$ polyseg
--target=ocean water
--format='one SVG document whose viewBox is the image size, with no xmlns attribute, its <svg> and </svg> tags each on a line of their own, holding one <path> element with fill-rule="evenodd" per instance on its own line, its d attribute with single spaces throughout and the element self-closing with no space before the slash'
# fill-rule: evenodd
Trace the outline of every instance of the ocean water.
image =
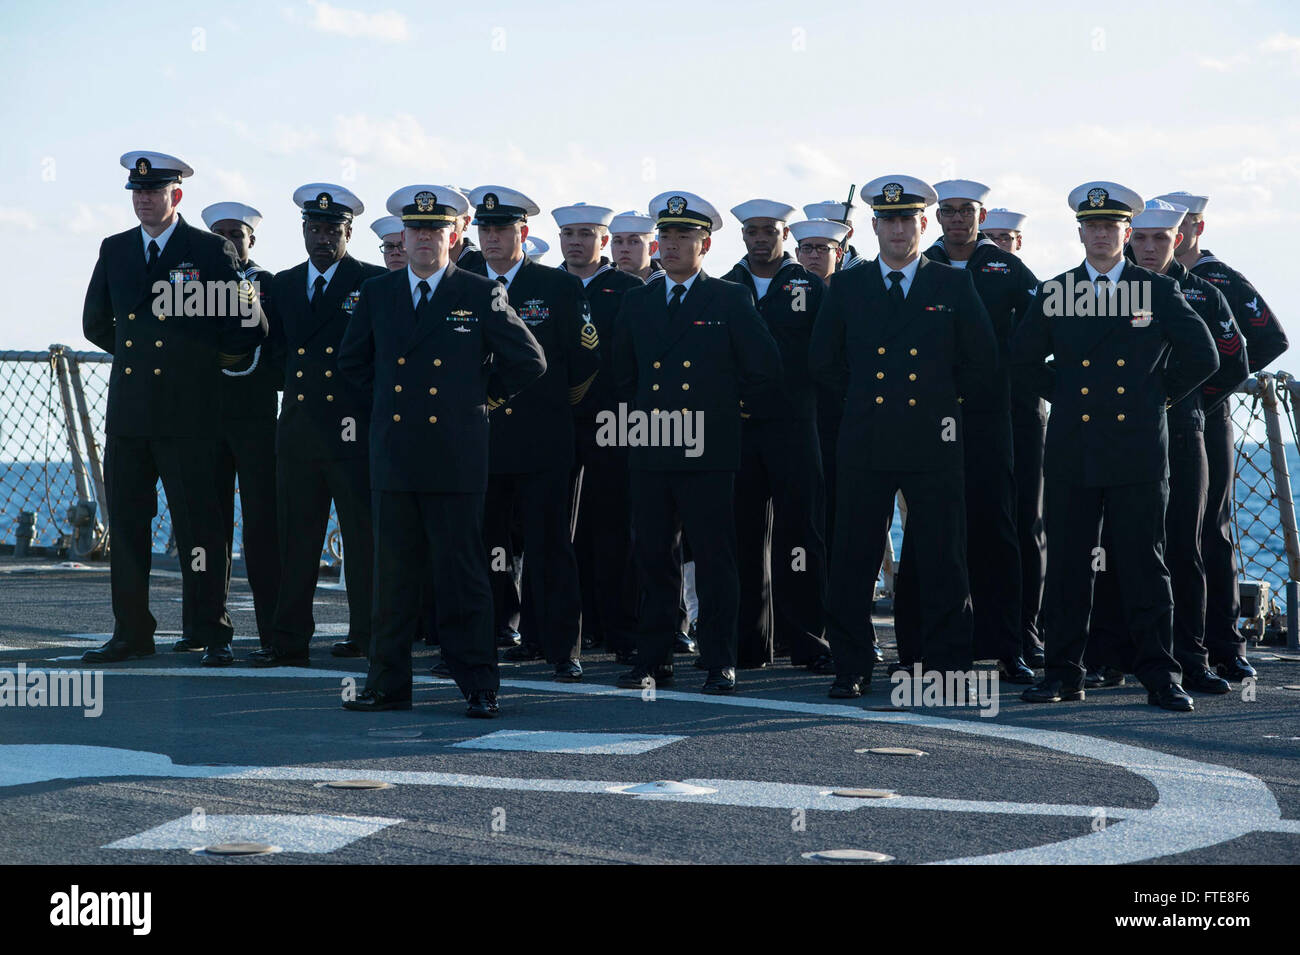
<svg viewBox="0 0 1300 955">
<path fill-rule="evenodd" d="M 19 511 L 36 511 L 36 544 L 52 545 L 60 535 L 72 531 L 65 514 L 77 498 L 76 483 L 71 462 L 52 462 L 48 467 L 42 462 L 0 462 L 0 543 L 14 543 Z M 1278 527 L 1276 504 L 1271 491 L 1249 465 L 1242 468 L 1237 487 L 1239 532 L 1243 562 L 1242 577 L 1270 580 L 1280 604 L 1285 596 L 1284 584 L 1287 571 L 1284 541 Z M 154 552 L 164 553 L 171 531 L 164 492 L 159 484 L 159 515 L 153 522 Z M 1288 443 L 1286 447 L 1289 474 L 1296 485 L 1300 485 L 1300 456 L 1295 445 Z M 895 555 L 901 554 L 902 526 L 896 515 L 891 534 Z M 242 551 L 242 538 L 238 524 L 239 506 L 237 495 L 234 551 Z M 1259 449 L 1250 460 L 1268 468 L 1268 452 Z M 332 565 L 336 560 L 327 547 L 321 557 Z M 338 528 L 335 515 L 331 513 L 330 534 Z"/>
</svg>

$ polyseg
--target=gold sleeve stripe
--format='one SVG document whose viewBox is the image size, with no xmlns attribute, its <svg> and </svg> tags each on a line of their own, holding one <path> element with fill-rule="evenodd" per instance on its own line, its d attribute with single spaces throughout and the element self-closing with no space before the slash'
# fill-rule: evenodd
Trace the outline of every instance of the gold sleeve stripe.
<svg viewBox="0 0 1300 955">
<path fill-rule="evenodd" d="M 576 405 L 582 401 L 597 373 L 593 371 L 593 374 L 580 384 L 569 388 L 569 401 L 571 405 Z"/>
</svg>

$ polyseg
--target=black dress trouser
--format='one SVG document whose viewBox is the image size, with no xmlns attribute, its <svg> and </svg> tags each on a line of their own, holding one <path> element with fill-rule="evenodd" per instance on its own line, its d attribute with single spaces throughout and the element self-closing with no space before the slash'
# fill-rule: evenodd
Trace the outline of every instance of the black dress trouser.
<svg viewBox="0 0 1300 955">
<path fill-rule="evenodd" d="M 805 665 L 830 651 L 824 636 L 827 571 L 824 535 L 825 507 L 819 436 L 813 419 L 749 419 L 742 423 L 741 465 L 735 479 L 735 508 L 740 601 L 738 636 L 738 666 L 753 667 L 773 662 L 775 645 L 789 649 L 792 665 Z"/>
<path fill-rule="evenodd" d="M 1204 436 L 1209 478 L 1205 517 L 1202 532 L 1202 555 L 1206 578 L 1205 642 L 1211 663 L 1225 662 L 1245 653 L 1245 640 L 1238 627 L 1240 600 L 1237 563 L 1232 536 L 1232 490 L 1235 479 L 1235 440 L 1229 405 L 1226 401 L 1218 409 L 1206 415 Z"/>
<path fill-rule="evenodd" d="M 897 491 L 902 491 L 908 503 L 908 533 L 914 535 L 913 561 L 920 592 L 918 656 L 927 669 L 946 671 L 969 670 L 972 661 L 971 602 L 967 571 L 966 520 L 962 468 L 933 471 L 888 471 L 856 470 L 841 464 L 835 538 L 832 555 L 826 631 L 840 676 L 869 677 L 874 665 L 874 627 L 869 614 L 874 583 L 879 573 Z"/>
<path fill-rule="evenodd" d="M 228 578 L 228 562 L 215 483 L 218 439 L 206 437 L 140 437 L 108 435 L 106 444 L 104 470 L 109 513 L 111 590 L 115 622 L 113 639 L 137 649 L 151 648 L 157 620 L 149 610 L 149 575 L 152 558 L 152 522 L 157 513 L 157 484 L 161 479 L 179 552 L 182 578 L 183 616 L 189 614 L 192 638 L 210 649 L 228 647 L 234 630 L 225 608 L 225 589 Z"/>
<path fill-rule="evenodd" d="M 1022 569 L 1016 523 L 1017 495 L 1013 465 L 1013 443 L 1010 417 L 1003 413 L 968 412 L 963 415 L 965 460 L 963 469 L 966 519 L 967 563 L 973 610 L 973 659 L 1007 660 L 1022 655 Z M 915 538 L 911 531 L 911 502 L 908 498 L 909 514 L 895 586 L 895 623 L 900 662 L 909 667 L 918 658 L 921 581 L 913 566 Z"/>
<path fill-rule="evenodd" d="M 282 453 L 277 457 L 277 496 L 281 566 L 281 589 L 275 617 L 274 648 L 290 657 L 306 654 L 315 628 L 312 606 L 319 576 L 320 560 L 326 537 L 332 499 L 337 513 L 345 554 L 345 582 L 350 612 L 348 639 L 366 653 L 370 644 L 374 564 L 368 457 L 359 456 L 337 459 L 310 459 Z"/>
<path fill-rule="evenodd" d="M 682 589 L 680 540 L 684 531 L 695 542 L 696 586 L 699 598 L 697 633 L 701 666 L 710 670 L 736 666 L 739 595 L 733 503 L 734 471 L 660 471 L 632 470 L 630 487 L 634 532 L 634 549 L 643 598 L 638 620 L 637 663 L 648 668 L 672 661 L 674 634 L 678 630 Z"/>
<path fill-rule="evenodd" d="M 227 569 L 225 591 L 228 600 L 231 558 L 233 553 L 235 490 L 238 477 L 241 524 L 242 550 L 249 585 L 252 590 L 258 634 L 264 648 L 271 646 L 281 572 L 278 540 L 275 437 L 276 418 L 230 419 L 223 421 L 223 434 L 217 449 L 215 482 L 226 539 Z M 191 601 L 185 601 L 183 632 L 187 639 L 193 636 Z"/>
<path fill-rule="evenodd" d="M 417 633 L 422 587 L 429 569 L 437 596 L 437 625 L 443 661 L 449 666 L 453 679 L 464 694 L 500 688 L 493 628 L 493 610 L 486 555 L 482 546 L 483 493 L 429 493 L 376 491 L 373 495 L 375 571 L 376 588 L 373 612 L 373 635 L 366 689 L 381 691 L 398 699 L 410 697 L 412 685 L 412 645 Z"/>
<path fill-rule="evenodd" d="M 579 659 L 581 603 L 576 559 L 571 538 L 569 468 L 517 474 L 490 474 L 486 493 L 482 543 L 491 561 L 494 593 L 513 588 L 513 564 L 508 571 L 497 570 L 495 561 L 503 554 L 515 553 L 511 530 L 512 519 L 517 518 L 522 528 L 523 548 L 522 597 L 520 603 L 519 630 L 526 644 L 542 649 L 548 663 L 556 664 Z M 508 622 L 498 617 L 495 625 L 499 630 Z"/>
<path fill-rule="evenodd" d="M 1184 673 L 1207 669 L 1209 660 L 1205 642 L 1205 574 L 1200 552 L 1201 531 L 1205 516 L 1208 469 L 1202 432 L 1193 426 L 1169 429 L 1169 495 L 1164 522 L 1166 543 L 1164 553 L 1170 579 L 1173 604 L 1173 654 Z M 1087 667 L 1111 666 L 1134 673 L 1134 642 L 1125 629 L 1119 576 L 1125 572 L 1118 558 L 1109 524 L 1102 528 L 1102 546 L 1107 556 L 1106 571 L 1097 575 L 1086 659 Z"/>
<path fill-rule="evenodd" d="M 1124 628 L 1133 644 L 1133 671 L 1144 685 L 1153 690 L 1181 680 L 1181 671 L 1172 654 L 1173 603 L 1168 569 L 1164 562 L 1165 514 L 1169 493 L 1168 480 L 1107 487 L 1086 487 L 1048 479 L 1045 497 L 1048 562 L 1044 610 L 1046 632 L 1045 677 L 1074 690 L 1083 686 L 1096 567 L 1102 565 L 1101 534 L 1103 519 L 1110 526 L 1112 546 L 1104 554 L 1104 565 L 1124 568 L 1116 577 L 1124 613 Z"/>
</svg>

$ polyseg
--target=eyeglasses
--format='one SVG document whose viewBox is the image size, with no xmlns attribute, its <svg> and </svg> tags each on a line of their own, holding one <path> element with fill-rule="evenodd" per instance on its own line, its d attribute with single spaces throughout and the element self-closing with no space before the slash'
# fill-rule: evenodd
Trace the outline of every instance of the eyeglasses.
<svg viewBox="0 0 1300 955">
<path fill-rule="evenodd" d="M 959 208 L 950 207 L 941 205 L 938 209 L 938 213 L 939 217 L 949 219 L 954 218 L 958 218 L 970 220 L 974 218 L 976 214 L 976 210 L 974 206 L 967 206 Z"/>
<path fill-rule="evenodd" d="M 395 253 L 404 251 L 404 246 L 400 243 L 382 243 L 380 247 L 383 254 L 387 255 L 391 253 Z"/>
<path fill-rule="evenodd" d="M 828 254 L 833 251 L 837 251 L 839 247 L 822 244 L 812 245 L 814 244 L 798 244 L 797 250 L 805 254 L 812 254 L 814 253 L 824 255 Z"/>
</svg>

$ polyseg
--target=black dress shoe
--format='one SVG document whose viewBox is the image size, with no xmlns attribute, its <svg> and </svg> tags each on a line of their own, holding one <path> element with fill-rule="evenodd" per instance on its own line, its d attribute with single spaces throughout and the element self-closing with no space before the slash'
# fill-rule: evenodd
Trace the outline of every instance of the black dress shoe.
<svg viewBox="0 0 1300 955">
<path fill-rule="evenodd" d="M 173 652 L 185 652 L 202 651 L 206 650 L 206 645 L 200 641 L 183 637 L 174 644 L 172 648 Z"/>
<path fill-rule="evenodd" d="M 853 676 L 837 676 L 828 692 L 828 697 L 835 699 L 847 699 L 860 697 L 863 693 L 861 677 Z"/>
<path fill-rule="evenodd" d="M 702 688 L 703 693 L 713 695 L 728 695 L 735 692 L 736 687 L 735 668 L 728 668 L 710 669 Z"/>
<path fill-rule="evenodd" d="M 1244 680 L 1257 678 L 1257 670 L 1250 664 L 1245 656 L 1239 655 L 1230 660 L 1219 663 L 1215 667 L 1217 674 L 1227 680 L 1239 682 Z"/>
<path fill-rule="evenodd" d="M 367 653 L 351 640 L 336 642 L 331 649 L 331 655 L 335 657 L 344 658 L 363 658 L 367 656 Z"/>
<path fill-rule="evenodd" d="M 635 651 L 631 650 L 621 650 L 615 652 L 615 662 L 624 665 L 632 665 L 635 658 Z"/>
<path fill-rule="evenodd" d="M 1212 694 L 1227 694 L 1232 690 L 1228 681 L 1218 676 L 1207 668 L 1202 667 L 1198 670 L 1184 672 L 1182 684 L 1185 689 Z"/>
<path fill-rule="evenodd" d="M 534 647 L 527 644 L 522 644 L 505 650 L 501 659 L 512 662 L 529 662 L 544 659 L 544 651 L 539 647 Z"/>
<path fill-rule="evenodd" d="M 520 646 L 521 640 L 521 636 L 519 632 L 511 627 L 498 630 L 496 637 L 496 646 L 499 648 L 507 648 Z"/>
<path fill-rule="evenodd" d="M 287 666 L 306 667 L 310 665 L 309 656 L 305 654 L 295 656 L 282 653 L 273 648 L 266 648 L 254 651 L 249 654 L 247 661 L 252 667 L 261 668 Z"/>
<path fill-rule="evenodd" d="M 1125 675 L 1123 671 L 1115 667 L 1105 666 L 1086 671 L 1084 685 L 1086 689 L 1108 688 L 1121 686 L 1125 685 Z"/>
<path fill-rule="evenodd" d="M 1081 688 L 1073 688 L 1065 687 L 1060 680 L 1046 680 L 1026 690 L 1022 695 L 1022 701 L 1037 703 L 1052 703 L 1066 701 L 1081 701 L 1085 699 L 1085 690 Z"/>
<path fill-rule="evenodd" d="M 448 679 L 452 677 L 450 665 L 445 660 L 441 660 L 432 666 L 431 670 L 431 674 L 436 677 Z"/>
<path fill-rule="evenodd" d="M 342 705 L 345 709 L 364 712 L 374 712 L 396 710 L 412 710 L 412 699 L 408 696 L 397 698 L 381 691 L 367 689 L 362 691 L 355 700 L 344 701 Z"/>
<path fill-rule="evenodd" d="M 576 660 L 570 659 L 555 666 L 554 679 L 558 682 L 576 683 L 582 681 L 583 671 L 581 664 Z"/>
<path fill-rule="evenodd" d="M 824 653 L 819 655 L 816 659 L 804 665 L 807 670 L 814 673 L 828 674 L 835 673 L 835 664 L 832 655 L 828 653 Z"/>
<path fill-rule="evenodd" d="M 1017 657 L 999 661 L 999 665 L 1003 679 L 1010 683 L 1029 685 L 1033 684 L 1036 678 L 1033 670 L 1029 668 L 1021 657 Z"/>
<path fill-rule="evenodd" d="M 200 661 L 200 665 L 204 667 L 221 667 L 233 665 L 236 660 L 229 646 L 207 649 Z"/>
<path fill-rule="evenodd" d="M 471 693 L 467 699 L 467 716 L 471 718 L 489 719 L 499 717 L 500 711 L 496 691 L 485 690 Z"/>
<path fill-rule="evenodd" d="M 1174 683 L 1149 692 L 1148 703 L 1169 711 L 1184 712 L 1190 712 L 1194 710 L 1194 704 L 1192 698 L 1188 695 L 1180 684 Z"/>
<path fill-rule="evenodd" d="M 1045 666 L 1045 652 L 1043 647 L 1033 647 L 1022 654 L 1022 658 L 1030 668 L 1040 669 Z"/>
<path fill-rule="evenodd" d="M 878 645 L 872 645 L 872 652 L 874 663 L 879 664 L 883 664 L 885 660 L 883 649 Z"/>
<path fill-rule="evenodd" d="M 151 641 L 148 645 L 144 645 L 133 647 L 124 640 L 111 639 L 100 647 L 86 651 L 81 658 L 83 662 L 94 663 L 103 663 L 120 662 L 130 659 L 154 655 L 156 651 Z"/>
<path fill-rule="evenodd" d="M 631 670 L 619 676 L 616 681 L 616 685 L 621 688 L 642 690 L 654 688 L 657 682 L 653 671 L 643 666 L 637 665 Z"/>
<path fill-rule="evenodd" d="M 672 663 L 658 665 L 654 668 L 653 675 L 656 683 L 660 686 L 671 685 L 674 679 L 674 667 Z"/>
<path fill-rule="evenodd" d="M 696 640 L 686 633 L 679 631 L 674 635 L 674 652 L 682 654 L 695 654 L 699 651 Z"/>
</svg>

